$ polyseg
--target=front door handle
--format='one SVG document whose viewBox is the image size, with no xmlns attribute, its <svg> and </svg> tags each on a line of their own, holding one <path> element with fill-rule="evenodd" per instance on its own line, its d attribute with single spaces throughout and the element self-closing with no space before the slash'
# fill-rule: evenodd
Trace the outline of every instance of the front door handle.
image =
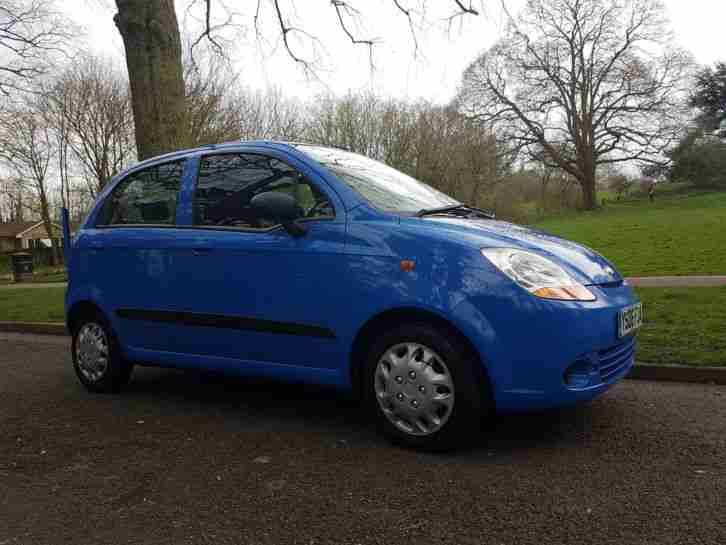
<svg viewBox="0 0 726 545">
<path fill-rule="evenodd" d="M 212 251 L 211 248 L 195 248 L 192 250 L 192 254 L 196 256 L 200 256 L 209 254 Z"/>
</svg>

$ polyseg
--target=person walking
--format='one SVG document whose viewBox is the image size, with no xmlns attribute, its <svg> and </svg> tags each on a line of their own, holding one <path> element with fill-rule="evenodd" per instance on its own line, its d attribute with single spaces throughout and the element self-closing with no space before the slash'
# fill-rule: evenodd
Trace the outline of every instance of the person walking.
<svg viewBox="0 0 726 545">
<path fill-rule="evenodd" d="M 655 185 L 656 185 L 655 182 L 651 182 L 651 183 L 648 190 L 648 195 L 650 203 L 654 202 Z"/>
</svg>

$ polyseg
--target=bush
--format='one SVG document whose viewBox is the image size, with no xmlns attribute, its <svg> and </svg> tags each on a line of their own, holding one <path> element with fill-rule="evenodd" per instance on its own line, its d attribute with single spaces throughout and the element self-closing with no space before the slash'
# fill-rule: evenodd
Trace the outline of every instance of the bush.
<svg viewBox="0 0 726 545">
<path fill-rule="evenodd" d="M 519 223 L 532 223 L 545 216 L 579 208 L 582 204 L 582 198 L 579 186 L 570 179 L 562 176 L 557 173 L 552 173 L 548 176 L 541 172 L 526 170 L 522 170 L 503 177 L 495 186 L 487 188 L 486 192 L 480 195 L 478 206 L 494 211 L 498 218 Z"/>
</svg>

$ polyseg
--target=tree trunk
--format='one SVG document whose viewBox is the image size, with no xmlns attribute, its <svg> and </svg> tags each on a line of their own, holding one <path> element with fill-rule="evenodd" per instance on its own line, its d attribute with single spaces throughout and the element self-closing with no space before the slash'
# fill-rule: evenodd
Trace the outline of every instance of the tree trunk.
<svg viewBox="0 0 726 545">
<path fill-rule="evenodd" d="M 47 236 L 51 243 L 52 250 L 51 251 L 51 266 L 56 267 L 58 264 L 58 255 L 54 244 L 53 243 L 55 234 L 50 214 L 50 208 L 44 188 L 40 185 L 39 190 L 39 194 L 41 217 Z"/>
<path fill-rule="evenodd" d="M 583 206 L 585 210 L 594 210 L 598 207 L 596 189 L 596 180 L 595 171 L 593 168 L 591 171 L 587 172 L 583 178 L 579 180 L 582 189 L 583 199 Z"/>
<path fill-rule="evenodd" d="M 173 0 L 116 0 L 118 11 L 114 18 L 124 43 L 131 90 L 137 148 L 139 160 L 178 149 L 185 145 L 184 130 L 185 100 L 181 53 L 181 41 Z"/>
<path fill-rule="evenodd" d="M 59 240 L 56 238 L 51 239 L 52 255 L 52 259 L 55 263 L 56 266 L 63 264 L 63 254 Z"/>
</svg>

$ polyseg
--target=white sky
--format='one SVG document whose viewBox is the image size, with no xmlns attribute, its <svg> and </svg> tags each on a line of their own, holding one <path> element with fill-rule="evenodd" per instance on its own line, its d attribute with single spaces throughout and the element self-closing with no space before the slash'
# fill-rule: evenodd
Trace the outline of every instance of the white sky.
<svg viewBox="0 0 726 545">
<path fill-rule="evenodd" d="M 428 0 L 427 20 L 434 23 L 434 28 L 418 30 L 419 54 L 415 57 L 413 44 L 406 20 L 393 6 L 392 0 L 359 0 L 351 3 L 360 8 L 366 27 L 355 34 L 360 37 L 375 37 L 381 40 L 374 48 L 375 71 L 371 72 L 366 47 L 353 47 L 341 30 L 328 0 L 295 0 L 296 14 L 295 22 L 319 38 L 327 53 L 317 73 L 323 83 L 307 79 L 299 68 L 286 54 L 278 42 L 259 50 L 251 30 L 235 38 L 229 53 L 242 75 L 240 82 L 254 88 L 278 86 L 288 95 L 308 98 L 326 90 L 341 94 L 349 90 L 370 89 L 381 95 L 414 100 L 420 98 L 445 103 L 455 92 L 463 69 L 482 51 L 494 42 L 503 23 L 499 0 L 484 0 L 484 13 L 478 17 L 459 18 L 448 31 L 443 20 L 451 12 L 452 0 Z M 726 42 L 723 38 L 726 15 L 726 0 L 664 0 L 680 45 L 691 51 L 698 63 L 711 64 L 717 60 L 726 60 Z M 85 28 L 89 51 L 113 57 L 123 66 L 123 44 L 112 19 L 115 9 L 111 0 L 67 0 L 62 5 L 69 16 Z M 180 21 L 191 27 L 195 23 L 184 15 L 184 7 L 192 0 L 176 0 Z M 264 19 L 270 31 L 264 34 L 277 39 L 278 33 L 274 33 L 272 11 Z M 506 0 L 507 9 L 514 12 L 523 4 L 524 0 Z M 251 0 L 224 0 L 229 5 L 255 6 Z M 241 24 L 251 25 L 251 14 L 240 19 Z M 417 0 L 406 0 L 402 5 L 416 5 Z"/>
</svg>

